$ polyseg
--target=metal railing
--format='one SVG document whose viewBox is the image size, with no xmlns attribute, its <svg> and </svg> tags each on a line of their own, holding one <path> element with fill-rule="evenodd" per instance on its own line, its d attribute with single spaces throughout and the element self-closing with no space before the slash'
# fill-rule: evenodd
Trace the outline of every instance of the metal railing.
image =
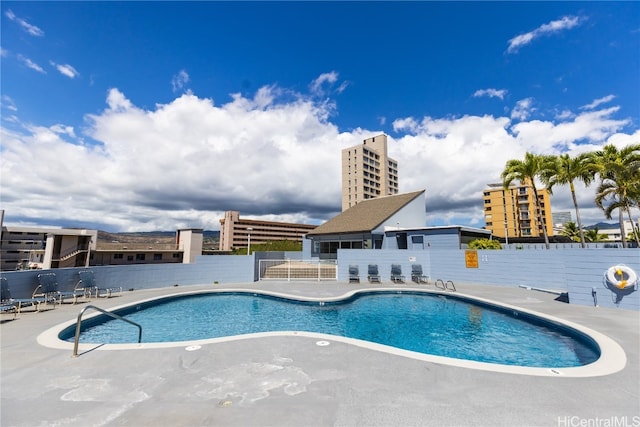
<svg viewBox="0 0 640 427">
<path fill-rule="evenodd" d="M 259 280 L 283 280 L 287 281 L 310 280 L 317 281 L 326 280 L 337 281 L 337 264 L 335 260 L 298 260 L 286 259 L 272 260 L 266 259 L 259 261 Z"/>
<path fill-rule="evenodd" d="M 102 313 L 115 319 L 124 321 L 138 327 L 139 331 L 138 336 L 138 343 L 142 342 L 141 341 L 142 335 L 142 326 L 137 323 L 124 318 L 114 313 L 109 312 L 98 307 L 91 305 L 86 305 L 80 312 L 77 319 L 76 329 L 75 333 L 73 353 L 72 357 L 78 357 L 78 352 L 79 340 L 81 328 L 81 319 L 84 313 L 88 309 L 94 309 Z"/>
<path fill-rule="evenodd" d="M 454 283 L 450 280 L 446 281 L 446 282 L 441 279 L 437 279 L 434 284 L 436 287 L 446 291 L 451 291 L 455 292 L 456 290 Z"/>
</svg>

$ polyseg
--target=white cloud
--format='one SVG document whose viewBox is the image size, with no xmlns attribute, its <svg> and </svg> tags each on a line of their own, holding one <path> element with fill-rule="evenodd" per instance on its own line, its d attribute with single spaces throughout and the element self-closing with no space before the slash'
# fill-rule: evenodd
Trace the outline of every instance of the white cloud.
<svg viewBox="0 0 640 427">
<path fill-rule="evenodd" d="M 517 102 L 515 107 L 511 110 L 511 118 L 518 120 L 525 120 L 536 110 L 533 106 L 533 98 L 527 98 L 521 100 Z"/>
<path fill-rule="evenodd" d="M 496 97 L 501 98 L 499 99 L 504 99 L 504 98 L 508 92 L 508 91 L 504 89 L 500 89 L 488 88 L 489 89 L 484 89 L 476 90 L 473 95 L 473 97 L 481 97 L 486 96 L 491 98 Z"/>
<path fill-rule="evenodd" d="M 19 60 L 29 68 L 46 75 L 46 71 L 40 66 L 28 58 L 24 57 L 24 56 L 19 54 L 18 56 L 17 56 Z"/>
<path fill-rule="evenodd" d="M 558 123 L 535 120 L 527 122 L 521 122 L 513 125 L 512 130 L 519 140 L 527 144 L 528 150 L 537 153 L 552 154 L 559 151 L 574 151 L 580 142 L 584 148 L 585 144 L 596 145 L 604 141 L 610 136 L 619 132 L 631 122 L 627 119 L 617 120 L 610 117 L 618 111 L 620 107 L 612 107 L 608 109 L 585 112 L 574 117 L 569 121 L 565 121 Z"/>
<path fill-rule="evenodd" d="M 17 107 L 14 102 L 12 98 L 6 95 L 2 95 L 1 100 L 1 104 L 3 109 L 4 108 L 11 111 L 18 111 Z"/>
<path fill-rule="evenodd" d="M 171 84 L 172 84 L 172 89 L 174 93 L 179 91 L 183 89 L 183 88 L 190 80 L 188 73 L 184 70 L 179 70 L 181 71 L 177 74 L 173 76 Z"/>
<path fill-rule="evenodd" d="M 544 35 L 548 35 L 552 34 L 575 27 L 581 23 L 581 19 L 576 16 L 565 16 L 560 19 L 542 25 L 534 30 L 517 36 L 509 40 L 509 45 L 507 51 L 509 53 L 517 52 L 521 47 L 530 43 L 535 39 Z"/>
<path fill-rule="evenodd" d="M 615 95 L 608 95 L 606 96 L 595 100 L 591 103 L 580 107 L 582 109 L 586 109 L 590 110 L 596 108 L 602 104 L 607 103 L 615 99 Z"/>
<path fill-rule="evenodd" d="M 364 129 L 340 133 L 335 125 L 326 120 L 328 105 L 299 96 L 280 101 L 281 88 L 265 85 L 250 98 L 235 94 L 227 104 L 215 105 L 213 101 L 187 92 L 168 103 L 145 108 L 136 105 L 115 87 L 107 93 L 105 110 L 88 116 L 84 132 L 80 137 L 70 125 L 26 126 L 19 131 L 0 128 L 3 152 L 0 161 L 3 183 L 3 207 L 9 217 L 26 219 L 45 218 L 50 222 L 65 220 L 69 224 L 93 224 L 100 229 L 129 231 L 146 230 L 174 230 L 181 227 L 217 228 L 225 210 L 239 210 L 242 216 L 280 221 L 320 223 L 340 211 L 340 149 L 357 144 L 381 131 Z M 598 149 L 608 142 L 623 146 L 640 140 L 640 130 L 630 134 L 622 132 L 631 122 L 615 118 L 619 107 L 587 111 L 555 121 L 513 121 L 508 117 L 483 116 L 399 118 L 392 122 L 396 136 L 389 139 L 389 155 L 399 161 L 400 191 L 406 192 L 425 188 L 429 223 L 461 223 L 483 226 L 482 193 L 487 184 L 498 181 L 507 160 L 523 158 L 526 151 L 549 154 L 581 152 Z M 593 203 L 594 188 L 584 188 L 577 196 L 585 202 L 583 216 L 586 224 L 604 219 Z M 552 210 L 573 210 L 570 195 L 561 188 L 554 191 Z M 54 164 L 59 166 L 26 168 L 24 164 L 41 165 Z M 30 197 L 22 195 L 28 181 Z"/>
<path fill-rule="evenodd" d="M 62 74 L 72 79 L 79 76 L 79 72 L 72 66 L 68 64 L 58 64 L 53 61 L 50 61 L 50 64 L 55 68 Z"/>
<path fill-rule="evenodd" d="M 318 96 L 322 96 L 329 92 L 329 90 L 334 84 L 338 82 L 339 74 L 334 71 L 330 71 L 332 72 L 322 74 L 317 78 L 309 84 L 309 89 L 311 93 Z M 341 93 L 350 85 L 346 81 L 341 83 L 338 87 L 333 90 L 337 93 Z"/>
<path fill-rule="evenodd" d="M 106 101 L 110 111 L 119 112 L 125 112 L 133 107 L 131 103 L 118 89 L 113 88 L 109 90 Z"/>
<path fill-rule="evenodd" d="M 567 120 L 573 118 L 571 117 L 575 117 L 575 114 L 569 110 L 564 110 L 556 114 L 555 117 L 556 120 Z"/>
<path fill-rule="evenodd" d="M 57 134 L 66 135 L 70 137 L 75 138 L 75 132 L 73 127 L 71 126 L 66 126 L 61 124 L 57 124 L 50 127 L 49 128 L 51 131 Z"/>
<path fill-rule="evenodd" d="M 11 9 L 10 9 L 5 12 L 5 16 L 11 20 L 19 24 L 21 28 L 31 35 L 34 36 L 43 36 L 44 32 L 36 26 L 29 23 L 25 20 L 16 16 Z"/>
<path fill-rule="evenodd" d="M 630 135 L 621 132 L 630 121 L 613 119 L 617 107 L 604 110 L 584 113 L 562 122 L 543 122 L 537 120 L 513 124 L 508 118 L 488 116 L 466 116 L 455 118 L 424 118 L 421 122 L 414 118 L 403 118 L 395 121 L 396 129 L 408 131 L 412 134 L 403 136 L 389 144 L 390 156 L 398 160 L 401 192 L 406 192 L 423 188 L 427 188 L 427 210 L 429 223 L 457 223 L 462 219 L 472 225 L 483 226 L 482 193 L 488 183 L 500 182 L 500 175 L 507 161 L 511 159 L 522 159 L 527 151 L 539 154 L 576 154 L 600 149 L 606 143 L 613 143 L 620 147 L 640 142 L 640 130 Z M 602 214 L 593 203 L 595 187 L 582 188 L 580 192 L 582 215 L 586 225 L 604 220 Z M 573 210 L 573 204 L 568 190 L 560 188 L 554 190 L 552 201 L 552 211 Z"/>
</svg>

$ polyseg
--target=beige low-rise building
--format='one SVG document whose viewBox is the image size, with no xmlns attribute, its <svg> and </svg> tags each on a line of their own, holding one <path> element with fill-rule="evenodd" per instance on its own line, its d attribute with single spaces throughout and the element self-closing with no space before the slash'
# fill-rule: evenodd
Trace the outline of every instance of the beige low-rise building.
<svg viewBox="0 0 640 427">
<path fill-rule="evenodd" d="M 101 265 L 122 265 L 172 263 L 194 263 L 197 256 L 202 255 L 203 229 L 181 229 L 176 232 L 175 242 L 168 244 L 148 244 L 98 241 L 98 230 L 65 228 L 6 226 L 2 225 L 0 237 L 0 271 L 85 267 Z"/>
<path fill-rule="evenodd" d="M 304 236 L 310 231 L 315 229 L 317 225 L 291 223 L 246 219 L 241 219 L 238 211 L 226 211 L 224 218 L 220 219 L 220 242 L 219 247 L 220 251 L 227 251 L 237 248 L 247 247 L 252 243 L 258 244 L 276 241 L 289 240 L 301 242 Z"/>
</svg>

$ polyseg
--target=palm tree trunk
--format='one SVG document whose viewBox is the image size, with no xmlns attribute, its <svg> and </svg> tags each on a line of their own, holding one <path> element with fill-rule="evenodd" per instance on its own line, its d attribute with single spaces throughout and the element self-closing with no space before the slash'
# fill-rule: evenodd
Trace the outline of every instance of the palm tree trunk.
<svg viewBox="0 0 640 427">
<path fill-rule="evenodd" d="M 624 217 L 623 212 L 624 214 L 622 207 L 618 207 L 619 213 L 619 223 L 621 234 L 622 247 L 627 249 L 627 242 L 624 227 Z"/>
<path fill-rule="evenodd" d="M 626 206 L 626 211 L 629 219 L 631 223 L 633 236 L 634 236 L 637 246 L 637 248 L 640 248 L 640 239 L 631 215 L 631 211 L 629 205 Z"/>
<path fill-rule="evenodd" d="M 580 213 L 575 192 L 575 188 L 573 182 L 574 181 L 570 181 L 570 188 L 573 201 L 576 213 L 576 217 L 581 241 L 581 247 L 584 248 L 586 247 L 584 233 L 581 221 Z"/>
<path fill-rule="evenodd" d="M 550 246 L 548 237 L 546 229 L 546 225 L 543 219 L 541 207 L 539 202 L 537 189 L 534 183 L 532 181 L 532 187 L 534 194 L 536 206 L 537 213 L 539 224 L 543 225 L 542 226 L 543 233 L 545 244 L 546 249 L 550 249 Z"/>
</svg>

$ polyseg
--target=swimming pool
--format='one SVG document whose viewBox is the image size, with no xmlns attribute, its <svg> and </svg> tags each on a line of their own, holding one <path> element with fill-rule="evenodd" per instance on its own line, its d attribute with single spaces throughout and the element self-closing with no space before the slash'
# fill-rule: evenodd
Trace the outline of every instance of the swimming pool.
<svg viewBox="0 0 640 427">
<path fill-rule="evenodd" d="M 390 291 L 362 292 L 341 300 L 307 302 L 279 297 L 242 292 L 205 293 L 174 296 L 143 302 L 113 311 L 143 326 L 143 342 L 189 341 L 275 331 L 307 331 L 366 341 L 418 353 L 495 364 L 554 368 L 583 366 L 593 362 L 601 355 L 598 345 L 586 335 L 569 327 L 522 312 L 452 296 L 395 290 Z M 82 343 L 114 343 L 137 342 L 137 329 L 123 322 L 109 320 L 102 315 L 83 322 Z M 62 340 L 73 341 L 74 325 L 68 327 L 59 335 Z"/>
</svg>

